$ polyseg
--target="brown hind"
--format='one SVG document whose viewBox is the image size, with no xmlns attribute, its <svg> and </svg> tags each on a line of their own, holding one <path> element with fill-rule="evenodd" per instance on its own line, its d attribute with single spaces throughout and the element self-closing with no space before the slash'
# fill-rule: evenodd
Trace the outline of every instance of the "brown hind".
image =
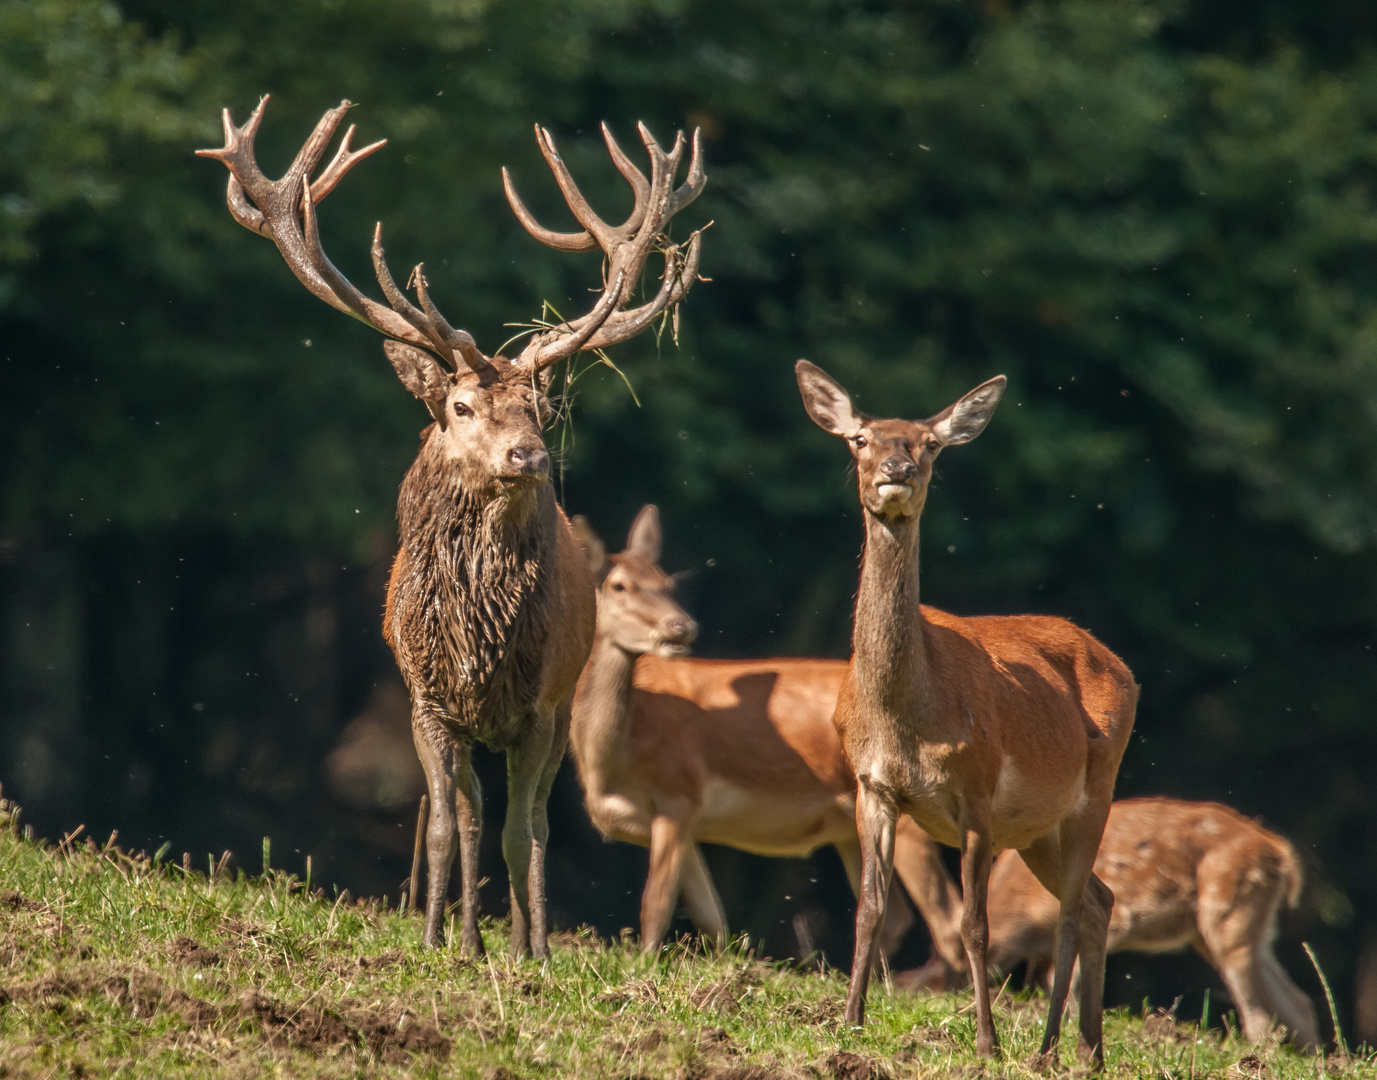
<svg viewBox="0 0 1377 1080">
<path fill-rule="evenodd" d="M 647 505 L 634 521 L 624 552 L 609 557 L 583 519 L 573 519 L 599 581 L 597 637 L 574 699 L 571 745 L 590 816 L 604 836 L 650 848 L 650 866 L 641 906 L 642 946 L 647 952 L 659 948 L 681 891 L 694 926 L 716 943 L 726 942 L 727 919 L 697 844 L 705 841 L 768 856 L 802 856 L 823 845 L 835 846 L 854 888 L 859 885 L 861 857 L 854 821 L 854 784 L 831 720 L 846 661 L 813 659 L 711 660 L 685 657 L 698 627 L 673 597 L 674 580 L 660 568 L 661 530 L 657 508 Z M 937 951 L 953 965 L 963 961 L 957 922 L 960 899 L 930 840 L 910 821 L 900 826 L 895 857 L 898 876 L 934 932 Z M 884 951 L 897 947 L 913 918 L 898 892 L 887 911 Z"/>
<path fill-rule="evenodd" d="M 1102 1012 L 1104 956 L 1112 893 L 1092 873 L 1119 765 L 1132 728 L 1138 689 L 1124 663 L 1091 635 L 1062 619 L 1036 616 L 961 618 L 919 604 L 919 522 L 936 458 L 943 447 L 968 443 L 984 429 L 1005 387 L 1004 377 L 993 378 L 924 422 L 875 419 L 854 409 L 847 391 L 813 364 L 799 360 L 796 371 L 805 408 L 822 429 L 844 439 L 855 461 L 865 527 L 865 546 L 853 628 L 853 655 L 834 718 L 846 757 L 858 781 L 856 820 L 864 858 L 854 961 L 844 1017 L 860 1024 L 891 876 L 896 818 L 907 813 L 936 840 L 962 850 L 963 936 L 974 984 L 979 1053 L 998 1054 L 986 976 L 988 937 L 986 893 L 993 851 L 1013 847 L 1060 902 L 1054 985 L 1041 1055 L 1045 1060 L 1057 1044 L 1073 963 L 1081 958 L 1080 1047 L 1097 1069 L 1103 1066 Z"/>
<path fill-rule="evenodd" d="M 1218 971 L 1234 1001 L 1245 1038 L 1255 1042 L 1266 1036 L 1274 1020 L 1284 1026 L 1299 1048 L 1315 1051 L 1320 1046 L 1314 1006 L 1281 967 L 1272 950 L 1280 905 L 1296 906 L 1304 878 L 1291 843 L 1225 805 L 1157 797 L 1118 801 L 1112 804 L 1094 870 L 1116 896 L 1107 939 L 1107 951 L 1169 952 L 1192 946 Z M 1026 962 L 1029 981 L 1043 982 L 1054 955 L 1057 903 L 1015 854 L 1006 850 L 995 861 L 989 888 L 990 941 L 988 959 L 994 971 L 1005 973 Z M 909 972 L 908 984 L 940 989 L 947 974 L 930 964 L 923 974 Z"/>
</svg>

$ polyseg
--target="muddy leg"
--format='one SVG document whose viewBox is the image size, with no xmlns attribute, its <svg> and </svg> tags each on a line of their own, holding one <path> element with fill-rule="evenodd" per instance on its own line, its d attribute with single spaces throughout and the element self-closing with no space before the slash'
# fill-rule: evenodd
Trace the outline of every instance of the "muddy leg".
<svg viewBox="0 0 1377 1080">
<path fill-rule="evenodd" d="M 847 1022 L 858 1025 L 864 1023 L 865 1003 L 871 969 L 879 955 L 880 929 L 883 924 L 893 861 L 896 810 L 863 782 L 857 793 L 856 817 L 862 864 L 855 934 L 855 948 L 844 1017 Z"/>
<path fill-rule="evenodd" d="M 538 959 L 548 958 L 547 900 L 545 866 L 549 832 L 547 809 L 548 800 L 567 747 L 570 721 L 570 701 L 565 701 L 556 709 L 555 728 L 548 757 L 534 796 L 532 811 L 532 827 L 533 841 L 529 874 L 531 914 L 531 945 L 534 956 Z"/>
<path fill-rule="evenodd" d="M 422 705 L 413 703 L 413 740 L 426 777 L 430 807 L 426 832 L 427 884 L 426 918 L 422 941 L 426 947 L 439 947 L 444 941 L 443 919 L 447 887 L 457 843 L 455 813 L 455 772 L 461 746 Z"/>
<path fill-rule="evenodd" d="M 531 906 L 530 873 L 533 845 L 532 823 L 534 798 L 548 761 L 556 722 L 552 712 L 544 715 L 536 714 L 517 743 L 508 749 L 508 808 L 502 836 L 503 852 L 508 871 L 511 895 L 511 952 L 514 957 L 523 957 L 529 952 L 531 941 Z"/>
<path fill-rule="evenodd" d="M 461 868 L 461 901 L 460 955 L 482 956 L 485 950 L 478 926 L 479 844 L 482 826 L 482 793 L 478 778 L 472 767 L 470 747 L 461 745 L 456 753 L 455 796 Z"/>
</svg>

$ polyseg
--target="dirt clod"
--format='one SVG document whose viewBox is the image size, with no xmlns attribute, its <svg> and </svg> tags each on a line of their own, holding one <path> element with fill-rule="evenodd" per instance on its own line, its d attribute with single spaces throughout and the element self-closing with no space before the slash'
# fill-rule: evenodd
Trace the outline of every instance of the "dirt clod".
<svg viewBox="0 0 1377 1080">
<path fill-rule="evenodd" d="M 173 939 L 171 947 L 171 957 L 182 965 L 197 967 L 213 966 L 222 962 L 219 954 L 185 935 L 179 935 Z"/>
<path fill-rule="evenodd" d="M 881 1080 L 885 1075 L 878 1060 L 847 1051 L 838 1051 L 827 1058 L 825 1064 L 834 1080 Z"/>
</svg>

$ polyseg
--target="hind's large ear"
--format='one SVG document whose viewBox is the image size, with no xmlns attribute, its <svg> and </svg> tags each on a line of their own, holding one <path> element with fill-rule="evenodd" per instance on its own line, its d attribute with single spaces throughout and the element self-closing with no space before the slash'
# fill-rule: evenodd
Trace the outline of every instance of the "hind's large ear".
<svg viewBox="0 0 1377 1080">
<path fill-rule="evenodd" d="M 795 365 L 796 378 L 805 409 L 812 420 L 826 432 L 842 437 L 852 436 L 863 424 L 863 417 L 853 409 L 848 392 L 820 368 L 801 358 Z"/>
<path fill-rule="evenodd" d="M 640 555 L 653 563 L 659 563 L 662 547 L 662 534 L 658 510 L 654 504 L 647 504 L 638 514 L 631 527 L 625 549 L 630 553 Z"/>
<path fill-rule="evenodd" d="M 1006 376 L 999 375 L 983 383 L 937 415 L 926 421 L 943 446 L 964 444 L 976 438 L 986 427 L 1007 385 Z"/>
<path fill-rule="evenodd" d="M 444 428 L 447 422 L 444 407 L 449 388 L 449 375 L 435 356 L 429 353 L 401 342 L 389 339 L 383 343 L 384 351 L 403 385 L 415 396 L 426 404 L 433 417 Z"/>
<path fill-rule="evenodd" d="M 586 517 L 582 515 L 574 515 L 569 521 L 570 530 L 583 550 L 590 570 L 596 581 L 600 582 L 609 568 L 609 561 L 604 543 L 592 528 Z"/>
</svg>

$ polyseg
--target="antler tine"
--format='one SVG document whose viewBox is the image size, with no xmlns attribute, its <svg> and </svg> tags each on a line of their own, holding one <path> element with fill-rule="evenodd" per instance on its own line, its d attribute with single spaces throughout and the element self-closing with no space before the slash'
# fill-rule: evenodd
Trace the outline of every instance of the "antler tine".
<svg viewBox="0 0 1377 1080">
<path fill-rule="evenodd" d="M 243 127 L 235 127 L 229 109 L 222 112 L 226 146 L 213 150 L 200 150 L 197 154 L 221 161 L 230 171 L 226 200 L 234 217 L 246 227 L 273 240 L 291 270 L 312 294 L 389 336 L 443 355 L 457 370 L 456 354 L 476 370 L 485 361 L 470 336 L 449 326 L 442 318 L 432 319 L 404 301 L 388 273 L 378 275 L 392 307 L 377 303 L 356 289 L 330 261 L 321 244 L 315 204 L 329 194 L 353 166 L 385 145 L 385 139 L 356 151 L 351 148 L 355 127 L 349 126 L 334 157 L 314 182 L 310 179 L 351 104 L 346 99 L 323 115 L 281 179 L 269 180 L 256 163 L 253 144 L 269 98 L 265 95 Z M 380 234 L 375 233 L 375 270 L 381 261 Z"/>
<path fill-rule="evenodd" d="M 672 216 L 695 200 L 704 188 L 706 181 L 701 152 L 701 129 L 695 127 L 692 138 L 692 150 L 688 174 L 684 183 L 675 190 L 667 210 L 667 217 Z"/>
<path fill-rule="evenodd" d="M 357 151 L 350 151 L 350 145 L 356 130 L 356 125 L 351 124 L 344 136 L 335 156 L 325 170 L 311 185 L 311 199 L 317 203 L 324 199 L 337 185 L 346 173 L 359 161 L 369 156 L 386 145 L 387 139 L 380 140 Z"/>
<path fill-rule="evenodd" d="M 578 322 L 583 324 L 580 328 L 564 337 L 542 344 L 544 336 L 533 341 L 518 359 L 516 363 L 529 362 L 534 372 L 539 372 L 589 346 L 588 342 L 614 312 L 623 285 L 624 273 L 619 271 L 611 287 L 607 288 L 591 312 Z M 556 329 L 573 329 L 573 325 L 567 323 Z"/>
<path fill-rule="evenodd" d="M 546 229 L 538 223 L 518 196 L 508 170 L 503 166 L 502 173 L 504 189 L 510 206 L 524 228 L 538 241 L 557 250 L 577 252 L 592 250 L 598 246 L 597 240 L 585 230 L 577 233 L 561 233 Z"/>
<path fill-rule="evenodd" d="M 610 226 L 596 213 L 578 188 L 557 150 L 552 135 L 548 130 L 536 125 L 538 145 L 558 184 L 568 206 L 576 219 L 604 250 L 617 240 L 619 231 Z"/>
<path fill-rule="evenodd" d="M 461 357 L 476 374 L 489 369 L 489 365 L 478 349 L 472 336 L 465 331 L 453 329 L 430 299 L 422 264 L 417 265 L 413 273 L 417 295 L 432 327 L 453 353 Z"/>
<path fill-rule="evenodd" d="M 608 260 L 603 295 L 589 314 L 540 332 L 525 349 L 518 361 L 534 364 L 537 371 L 582 349 L 599 348 L 625 340 L 644 329 L 652 320 L 683 298 L 696 278 L 702 234 L 694 232 L 684 249 L 664 241 L 664 226 L 677 211 L 694 200 L 705 185 L 700 133 L 695 130 L 688 177 L 677 190 L 674 183 L 688 143 L 681 131 L 667 154 L 642 122 L 637 128 L 652 163 L 649 179 L 626 158 L 605 124 L 602 131 L 615 165 L 633 187 L 636 202 L 631 215 L 620 228 L 610 228 L 587 207 L 557 153 L 548 130 L 537 127 L 537 140 L 574 214 L 587 231 L 581 234 L 555 234 L 564 250 L 585 250 L 589 239 L 602 248 Z M 651 250 L 662 243 L 666 261 L 661 287 L 649 302 L 629 311 L 618 311 L 635 288 Z M 530 223 L 524 207 L 513 199 L 513 210 L 537 239 L 545 239 Z M 504 170 L 510 198 L 514 195 Z"/>
<path fill-rule="evenodd" d="M 432 349 L 448 361 L 455 370 L 459 369 L 458 359 L 462 359 L 473 372 L 487 371 L 490 366 L 469 333 L 452 328 L 429 300 L 422 263 L 413 270 L 412 278 L 417 284 L 418 295 L 426 312 L 417 309 L 397 286 L 386 261 L 382 240 L 382 226 L 380 222 L 376 225 L 371 251 L 375 274 L 386 298 L 394 311 L 430 340 Z"/>
<path fill-rule="evenodd" d="M 619 229 L 630 233 L 638 228 L 643 220 L 650 192 L 650 184 L 644 175 L 626 156 L 613 136 L 607 124 L 603 121 L 601 128 L 610 155 L 616 168 L 632 186 L 634 195 L 634 203 L 632 212 Z"/>
<path fill-rule="evenodd" d="M 604 348 L 628 339 L 639 333 L 663 312 L 677 304 L 687 293 L 696 279 L 699 262 L 701 230 L 690 235 L 685 252 L 674 244 L 666 249 L 666 268 L 660 289 L 652 300 L 635 309 L 615 313 L 605 321 L 598 333 L 592 337 L 584 347 L 590 349 Z"/>
</svg>

